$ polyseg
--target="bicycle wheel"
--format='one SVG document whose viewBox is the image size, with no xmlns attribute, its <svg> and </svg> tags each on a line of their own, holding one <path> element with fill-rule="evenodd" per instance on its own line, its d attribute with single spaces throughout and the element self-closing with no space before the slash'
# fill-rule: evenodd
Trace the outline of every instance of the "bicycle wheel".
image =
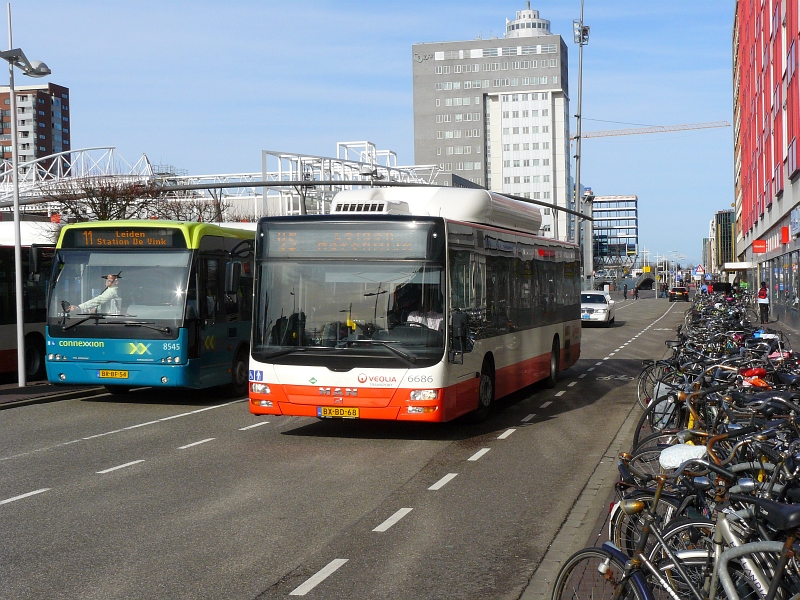
<svg viewBox="0 0 800 600">
<path fill-rule="evenodd" d="M 645 450 L 663 449 L 678 442 L 677 436 L 677 432 L 664 432 L 660 433 L 656 433 L 641 439 L 637 446 L 633 447 L 630 452 L 632 456 Z"/>
<path fill-rule="evenodd" d="M 655 433 L 660 433 L 664 431 L 682 428 L 686 426 L 685 408 L 677 400 L 677 388 L 674 393 L 665 394 L 652 401 L 642 415 L 634 432 L 633 447 L 637 447 L 640 440 Z"/>
<path fill-rule="evenodd" d="M 642 409 L 646 409 L 652 398 L 656 384 L 670 369 L 670 365 L 659 362 L 656 362 L 643 369 L 638 378 L 637 387 L 637 400 Z"/>
<path fill-rule="evenodd" d="M 643 513 L 628 515 L 616 505 L 612 510 L 609 522 L 609 540 L 625 554 L 632 557 L 635 549 L 640 539 L 643 526 Z M 680 506 L 680 500 L 669 496 L 662 496 L 655 512 L 660 518 L 661 523 L 668 523 L 675 515 Z M 625 499 L 634 499 L 652 503 L 654 492 L 646 490 L 638 490 L 625 495 Z M 644 554 L 649 554 L 657 540 L 652 536 L 648 540 L 648 544 Z"/>
<path fill-rule="evenodd" d="M 621 583 L 624 573 L 624 564 L 610 553 L 602 548 L 585 548 L 571 556 L 562 566 L 557 576 L 553 590 L 552 600 L 560 600 L 564 599 L 575 600 L 597 600 L 614 597 L 626 600 L 644 600 L 633 581 L 629 579 Z"/>
</svg>

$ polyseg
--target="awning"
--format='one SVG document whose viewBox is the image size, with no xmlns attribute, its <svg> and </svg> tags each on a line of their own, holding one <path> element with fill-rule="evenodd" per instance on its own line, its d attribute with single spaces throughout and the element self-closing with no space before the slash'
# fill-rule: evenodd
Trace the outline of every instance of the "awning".
<svg viewBox="0 0 800 600">
<path fill-rule="evenodd" d="M 752 270 L 757 268 L 757 264 L 752 262 L 727 262 L 723 264 L 723 270 L 728 271 L 737 271 Z"/>
</svg>

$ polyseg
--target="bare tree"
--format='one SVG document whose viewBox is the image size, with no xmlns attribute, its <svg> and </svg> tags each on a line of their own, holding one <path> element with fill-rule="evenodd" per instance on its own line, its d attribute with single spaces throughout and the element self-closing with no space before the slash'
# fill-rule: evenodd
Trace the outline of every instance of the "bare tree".
<svg viewBox="0 0 800 600">
<path fill-rule="evenodd" d="M 139 218 L 149 218 L 154 211 L 163 192 L 154 182 L 131 181 L 112 176 L 99 176 L 65 179 L 55 182 L 45 189 L 45 201 L 58 204 L 60 212 L 75 221 L 98 220 L 121 220 Z"/>
<path fill-rule="evenodd" d="M 154 215 L 161 219 L 184 221 L 209 222 L 221 222 L 225 220 L 231 204 L 225 200 L 210 200 L 199 197 L 176 198 L 170 197 L 159 201 L 154 208 Z"/>
</svg>

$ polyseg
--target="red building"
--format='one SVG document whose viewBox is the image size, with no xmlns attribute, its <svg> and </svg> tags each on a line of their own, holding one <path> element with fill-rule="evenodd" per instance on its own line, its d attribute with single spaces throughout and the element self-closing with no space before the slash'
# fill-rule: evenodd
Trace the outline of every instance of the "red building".
<svg viewBox="0 0 800 600">
<path fill-rule="evenodd" d="M 757 281 L 768 281 L 775 307 L 797 320 L 795 300 L 798 296 L 798 264 L 800 260 L 800 166 L 797 141 L 800 136 L 800 77 L 798 73 L 798 0 L 736 0 L 733 33 L 734 114 L 736 221 L 736 254 L 739 260 L 758 264 Z M 754 252 L 755 240 L 766 242 L 766 252 Z M 760 241 L 755 249 L 760 251 Z"/>
</svg>

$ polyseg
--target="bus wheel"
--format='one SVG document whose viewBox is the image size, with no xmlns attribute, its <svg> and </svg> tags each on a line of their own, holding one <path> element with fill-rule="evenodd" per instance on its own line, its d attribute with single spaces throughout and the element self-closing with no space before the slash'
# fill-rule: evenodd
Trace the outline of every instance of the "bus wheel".
<svg viewBox="0 0 800 600">
<path fill-rule="evenodd" d="M 551 352 L 550 363 L 550 373 L 548 377 L 545 381 L 545 385 L 549 388 L 553 388 L 557 384 L 560 365 L 560 348 L 558 338 L 555 338 Z"/>
<path fill-rule="evenodd" d="M 229 388 L 229 393 L 233 396 L 240 398 L 246 396 L 248 392 L 249 375 L 248 366 L 248 353 L 245 349 L 241 349 L 237 354 L 232 366 L 231 374 L 232 378 Z"/>
<path fill-rule="evenodd" d="M 485 360 L 481 372 L 479 384 L 478 405 L 477 409 L 467 415 L 468 422 L 473 423 L 479 423 L 484 421 L 490 414 L 495 396 L 495 376 L 493 367 L 490 362 Z"/>
<path fill-rule="evenodd" d="M 37 380 L 43 378 L 45 374 L 45 346 L 42 340 L 35 336 L 29 336 L 25 341 L 25 370 L 27 379 L 32 380 Z"/>
<path fill-rule="evenodd" d="M 131 386 L 115 385 L 105 385 L 103 386 L 106 390 L 106 391 L 113 395 L 124 395 L 129 393 L 131 389 Z"/>
</svg>

